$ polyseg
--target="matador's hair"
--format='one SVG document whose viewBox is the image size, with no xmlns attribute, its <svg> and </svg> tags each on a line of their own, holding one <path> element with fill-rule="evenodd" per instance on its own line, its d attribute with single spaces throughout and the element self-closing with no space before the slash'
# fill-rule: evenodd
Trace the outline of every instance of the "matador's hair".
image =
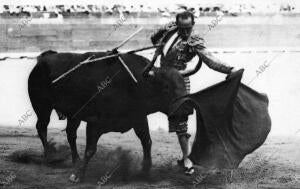
<svg viewBox="0 0 300 189">
<path fill-rule="evenodd" d="M 183 11 L 185 12 L 178 13 L 176 16 L 176 25 L 178 25 L 178 22 L 179 18 L 186 19 L 190 17 L 191 17 L 193 26 L 195 24 L 194 20 L 194 16 L 193 13 L 192 13 L 189 11 Z"/>
</svg>

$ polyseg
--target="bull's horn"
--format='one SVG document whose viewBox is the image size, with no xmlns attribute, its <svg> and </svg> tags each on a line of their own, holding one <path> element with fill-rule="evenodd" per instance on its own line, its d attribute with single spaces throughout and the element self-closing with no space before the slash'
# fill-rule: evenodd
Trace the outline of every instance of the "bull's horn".
<svg viewBox="0 0 300 189">
<path fill-rule="evenodd" d="M 150 71 L 153 67 L 158 56 L 158 54 L 155 54 L 151 62 L 148 64 L 143 72 L 143 76 L 146 77 L 149 73 Z"/>
<path fill-rule="evenodd" d="M 161 43 L 158 45 L 154 45 L 155 48 L 156 46 L 156 50 L 154 55 L 152 61 L 148 64 L 143 72 L 143 76 L 146 77 L 149 73 L 149 72 L 153 67 L 155 63 L 155 62 L 160 54 L 161 54 L 160 51 L 161 53 L 163 46 L 166 44 L 162 42 L 163 43 Z"/>
</svg>

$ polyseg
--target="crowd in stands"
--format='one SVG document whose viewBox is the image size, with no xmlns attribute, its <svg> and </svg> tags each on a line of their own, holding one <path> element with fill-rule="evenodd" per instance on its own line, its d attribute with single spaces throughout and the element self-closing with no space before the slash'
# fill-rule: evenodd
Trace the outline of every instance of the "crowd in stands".
<svg viewBox="0 0 300 189">
<path fill-rule="evenodd" d="M 136 16 L 142 17 L 159 16 L 169 17 L 175 14 L 184 10 L 189 10 L 193 12 L 196 17 L 203 16 L 210 16 L 215 15 L 221 12 L 222 13 L 229 16 L 250 15 L 255 15 L 273 13 L 300 13 L 300 10 L 294 5 L 287 3 L 274 4 L 276 3 L 259 7 L 252 4 L 238 4 L 227 6 L 220 4 L 215 4 L 205 5 L 199 4 L 192 7 L 182 4 L 176 4 L 170 5 L 166 7 L 160 7 L 141 5 L 123 5 L 117 4 L 108 6 L 106 5 L 47 5 L 0 5 L 0 17 L 19 17 L 25 16 L 38 17 L 46 17 L 48 18 L 61 16 L 65 18 L 70 17 L 84 17 L 93 16 L 100 17 L 111 16 L 116 15 L 121 13 Z"/>
</svg>

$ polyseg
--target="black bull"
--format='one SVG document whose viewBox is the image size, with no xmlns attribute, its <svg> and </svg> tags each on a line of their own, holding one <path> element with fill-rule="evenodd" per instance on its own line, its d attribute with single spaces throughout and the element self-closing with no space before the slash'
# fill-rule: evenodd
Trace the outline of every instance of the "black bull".
<svg viewBox="0 0 300 189">
<path fill-rule="evenodd" d="M 146 58 L 133 54 L 124 54 L 122 58 L 139 82 L 134 82 L 116 58 L 109 59 L 94 63 L 87 64 L 76 70 L 68 76 L 54 84 L 50 83 L 62 74 L 86 59 L 92 55 L 96 57 L 102 57 L 106 53 L 87 53 L 83 54 L 65 53 L 57 53 L 49 51 L 44 53 L 38 57 L 38 62 L 31 73 L 28 82 L 29 96 L 38 119 L 36 126 L 46 154 L 48 153 L 47 134 L 47 127 L 52 109 L 56 109 L 66 115 L 68 119 L 66 130 L 72 153 L 72 159 L 76 166 L 76 171 L 71 176 L 71 180 L 78 181 L 83 177 L 88 162 L 96 151 L 98 139 L 103 134 L 109 132 L 125 132 L 133 128 L 142 143 L 144 154 L 143 169 L 147 171 L 151 166 L 151 141 L 146 115 L 159 111 L 173 117 L 185 117 L 185 107 L 191 104 L 197 109 L 197 128 L 196 139 L 190 157 L 195 163 L 212 166 L 236 167 L 246 155 L 260 146 L 265 140 L 270 130 L 270 119 L 267 111 L 268 101 L 266 97 L 240 84 L 241 71 L 227 80 L 217 85 L 192 95 L 186 95 L 183 77 L 174 69 L 159 69 L 154 76 L 143 77 L 142 72 L 150 62 Z M 83 161 L 79 161 L 79 157 L 76 147 L 76 132 L 81 120 L 87 121 L 86 136 L 86 148 Z"/>
</svg>

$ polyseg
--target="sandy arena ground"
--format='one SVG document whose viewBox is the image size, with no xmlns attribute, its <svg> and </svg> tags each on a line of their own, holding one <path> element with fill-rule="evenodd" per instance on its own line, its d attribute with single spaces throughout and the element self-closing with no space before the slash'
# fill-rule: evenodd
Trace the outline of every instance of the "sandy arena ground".
<svg viewBox="0 0 300 189">
<path fill-rule="evenodd" d="M 207 173 L 203 168 L 197 167 L 196 174 L 192 177 L 186 176 L 182 174 L 182 170 L 176 165 L 176 160 L 180 158 L 180 151 L 175 134 L 170 135 L 164 131 L 157 131 L 151 132 L 153 143 L 152 153 L 153 161 L 153 168 L 149 177 L 144 178 L 140 170 L 140 165 L 142 157 L 142 149 L 138 139 L 132 131 L 125 134 L 110 133 L 102 136 L 98 144 L 98 152 L 91 161 L 88 168 L 85 182 L 80 184 L 73 184 L 67 181 L 72 169 L 72 165 L 70 158 L 63 163 L 49 166 L 40 162 L 19 163 L 10 161 L 8 157 L 13 151 L 27 149 L 41 152 L 42 148 L 39 140 L 34 129 L 6 128 L 2 128 L 0 132 L 0 171 L 6 170 L 16 176 L 9 185 L 1 187 L 6 188 L 101 188 L 199 188 L 299 188 L 300 184 L 300 164 L 298 161 L 300 154 L 296 149 L 300 142 L 299 137 L 270 137 L 263 146 L 252 154 L 246 157 L 238 169 L 232 171 L 228 170 L 224 170 Z M 120 161 L 118 153 L 126 153 L 128 158 L 125 167 L 117 169 L 104 186 L 97 185 L 97 181 L 115 166 Z M 50 130 L 50 138 L 53 137 L 62 144 L 66 143 L 66 138 L 65 133 L 55 130 Z M 80 154 L 83 155 L 85 143 L 84 131 L 80 129 L 78 143 Z M 8 173 L 0 172 L 1 179 L 7 178 Z M 194 186 L 197 178 L 201 178 L 202 182 Z M 116 149 L 121 146 L 121 150 Z"/>
</svg>

